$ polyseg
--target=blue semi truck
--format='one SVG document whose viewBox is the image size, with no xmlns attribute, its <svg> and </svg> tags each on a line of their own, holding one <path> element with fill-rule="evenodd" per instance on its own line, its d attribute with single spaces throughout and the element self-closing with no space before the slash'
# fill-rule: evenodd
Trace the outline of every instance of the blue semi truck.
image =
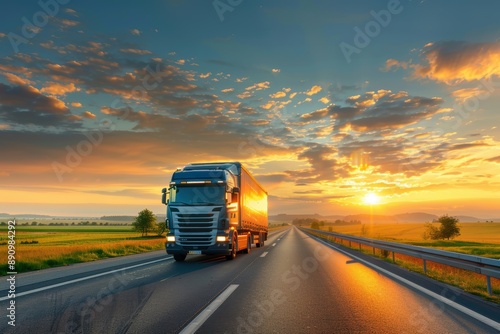
<svg viewBox="0 0 500 334">
<path fill-rule="evenodd" d="M 218 162 L 216 163 L 192 163 L 174 172 L 168 187 L 162 189 L 162 203 L 166 205 L 166 224 L 169 231 L 166 237 L 166 252 L 173 255 L 176 261 L 184 261 L 188 254 L 216 254 L 225 255 L 226 259 L 231 260 L 236 257 L 236 253 L 241 252 L 249 253 L 253 244 L 262 248 L 268 235 L 267 193 L 263 188 L 240 162 Z"/>
</svg>

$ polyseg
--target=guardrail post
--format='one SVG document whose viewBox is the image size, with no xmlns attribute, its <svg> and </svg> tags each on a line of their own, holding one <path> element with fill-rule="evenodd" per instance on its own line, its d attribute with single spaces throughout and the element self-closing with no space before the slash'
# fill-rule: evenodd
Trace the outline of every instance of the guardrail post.
<svg viewBox="0 0 500 334">
<path fill-rule="evenodd" d="M 423 268 L 425 275 L 427 272 L 426 259 L 423 259 Z"/>
<path fill-rule="evenodd" d="M 392 260 L 394 264 L 395 262 L 395 254 L 393 250 L 392 255 Z"/>
<path fill-rule="evenodd" d="M 493 293 L 492 292 L 491 281 L 490 276 L 486 276 L 487 286 L 487 290 L 489 295 L 492 296 Z"/>
<path fill-rule="evenodd" d="M 349 239 L 349 247 L 351 247 L 351 241 Z"/>
<path fill-rule="evenodd" d="M 374 256 L 375 254 L 375 247 L 372 247 L 373 251 Z"/>
</svg>

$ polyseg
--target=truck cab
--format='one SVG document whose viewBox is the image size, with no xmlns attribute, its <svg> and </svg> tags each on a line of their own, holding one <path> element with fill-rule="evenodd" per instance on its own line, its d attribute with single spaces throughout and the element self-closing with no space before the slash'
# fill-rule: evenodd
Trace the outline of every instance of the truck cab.
<svg viewBox="0 0 500 334">
<path fill-rule="evenodd" d="M 241 165 L 233 163 L 217 163 L 215 164 L 190 164 L 185 167 L 174 172 L 168 187 L 163 189 L 162 202 L 167 205 L 166 216 L 166 224 L 169 230 L 166 239 L 166 252 L 173 255 L 177 261 L 183 261 L 188 254 L 218 254 L 225 255 L 229 259 L 233 259 L 238 251 L 244 250 L 249 251 L 254 240 L 264 240 L 264 236 L 259 233 L 254 239 L 251 228 L 242 228 L 241 219 L 241 211 L 245 209 L 241 204 Z M 266 229 L 267 227 L 267 192 L 266 194 Z"/>
</svg>

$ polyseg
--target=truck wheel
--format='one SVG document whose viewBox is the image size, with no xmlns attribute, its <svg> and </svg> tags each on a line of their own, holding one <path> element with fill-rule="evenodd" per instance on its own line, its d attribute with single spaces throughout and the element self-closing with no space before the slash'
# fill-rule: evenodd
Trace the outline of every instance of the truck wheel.
<svg viewBox="0 0 500 334">
<path fill-rule="evenodd" d="M 180 262 L 184 261 L 187 255 L 188 254 L 174 254 L 174 259 L 179 262 Z"/>
<path fill-rule="evenodd" d="M 258 247 L 259 248 L 264 246 L 264 238 L 262 233 L 259 233 L 258 239 L 259 237 L 259 241 L 260 242 L 256 243 L 256 247 Z"/>
<path fill-rule="evenodd" d="M 244 251 L 244 253 L 249 254 L 251 250 L 251 240 L 250 236 L 248 236 L 247 241 L 247 247 Z"/>
<path fill-rule="evenodd" d="M 227 255 L 226 256 L 226 260 L 233 260 L 236 256 L 236 244 L 234 243 L 233 242 L 231 254 Z"/>
</svg>

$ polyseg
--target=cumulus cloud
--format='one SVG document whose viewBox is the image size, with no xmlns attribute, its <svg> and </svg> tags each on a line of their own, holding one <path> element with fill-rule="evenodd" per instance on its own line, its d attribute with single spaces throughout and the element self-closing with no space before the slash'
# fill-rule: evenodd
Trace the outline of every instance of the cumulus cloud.
<svg viewBox="0 0 500 334">
<path fill-rule="evenodd" d="M 147 50 L 138 49 L 130 48 L 123 48 L 119 50 L 124 53 L 129 53 L 133 54 L 142 55 L 151 54 L 151 51 Z"/>
<path fill-rule="evenodd" d="M 96 115 L 89 111 L 84 111 L 86 112 L 83 112 L 81 116 L 84 118 L 89 119 L 95 119 L 96 117 Z"/>
<path fill-rule="evenodd" d="M 52 95 L 63 96 L 67 94 L 68 93 L 80 91 L 80 88 L 76 87 L 73 83 L 67 84 L 62 84 L 53 82 L 49 82 L 48 85 L 41 89 L 41 93 L 46 93 Z"/>
<path fill-rule="evenodd" d="M 135 36 L 139 36 L 141 35 L 141 31 L 138 29 L 132 29 L 131 31 L 130 29 L 130 33 Z"/>
<path fill-rule="evenodd" d="M 309 96 L 315 95 L 315 94 L 319 93 L 322 89 L 322 87 L 318 85 L 315 85 L 309 89 L 305 94 Z"/>
<path fill-rule="evenodd" d="M 416 78 L 426 78 L 448 84 L 455 84 L 460 82 L 487 79 L 493 76 L 500 76 L 500 42 L 482 43 L 472 43 L 460 41 L 442 41 L 444 42 L 428 43 L 422 50 L 422 63 L 411 65 L 414 71 L 412 75 Z"/>
<path fill-rule="evenodd" d="M 469 98 L 476 97 L 487 96 L 490 94 L 486 89 L 482 89 L 478 87 L 473 87 L 475 88 L 465 88 L 456 90 L 452 92 L 452 96 L 455 97 L 456 101 L 459 103 L 463 103 L 469 99 Z"/>
<path fill-rule="evenodd" d="M 265 81 L 263 82 L 255 83 L 255 84 L 244 89 L 248 91 L 255 90 L 261 90 L 268 89 L 270 85 L 270 83 L 269 81 Z"/>
<path fill-rule="evenodd" d="M 272 98 L 281 98 L 286 97 L 286 93 L 282 91 L 278 91 L 278 92 L 268 95 Z"/>
<path fill-rule="evenodd" d="M 1 73 L 6 79 L 9 83 L 16 85 L 33 85 L 33 81 L 21 77 L 13 73 L 12 73 L 4 72 L 6 73 Z"/>
<path fill-rule="evenodd" d="M 326 117 L 332 119 L 335 123 L 335 127 L 340 130 L 369 131 L 387 129 L 395 129 L 419 122 L 436 114 L 444 111 L 440 107 L 443 102 L 442 98 L 411 97 L 408 93 L 403 91 L 394 93 L 389 90 L 368 91 L 362 95 L 355 95 L 348 98 L 345 106 L 338 105 L 334 105 L 301 115 L 300 120 L 306 123 L 322 120 Z"/>
<path fill-rule="evenodd" d="M 382 71 L 389 71 L 394 68 L 396 69 L 399 68 L 407 69 L 409 65 L 409 62 L 399 61 L 395 59 L 389 59 L 387 60 L 386 60 L 384 68 L 382 68 Z"/>
<path fill-rule="evenodd" d="M 31 86 L 11 86 L 0 83 L 0 120 L 9 123 L 21 125 L 51 126 L 66 125 L 77 119 L 70 113 L 64 102 L 54 97 L 44 95 L 37 89 Z"/>
</svg>

